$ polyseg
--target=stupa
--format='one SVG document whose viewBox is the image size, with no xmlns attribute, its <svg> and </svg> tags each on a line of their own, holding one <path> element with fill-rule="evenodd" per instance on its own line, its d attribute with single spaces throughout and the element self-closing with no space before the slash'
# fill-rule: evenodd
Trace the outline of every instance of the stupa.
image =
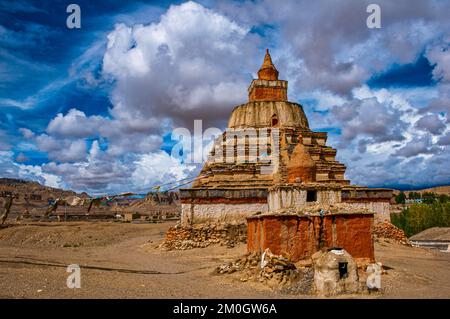
<svg viewBox="0 0 450 319">
<path fill-rule="evenodd" d="M 286 196 L 300 205 L 340 203 L 345 202 L 354 206 L 370 209 L 378 214 L 382 220 L 389 217 L 389 202 L 392 196 L 391 190 L 370 188 L 351 185 L 349 180 L 345 179 L 346 166 L 335 159 L 337 150 L 326 145 L 327 133 L 311 131 L 302 105 L 288 101 L 288 82 L 279 78 L 279 74 L 267 49 L 257 80 L 253 79 L 248 89 L 248 103 L 236 106 L 232 111 L 227 128 L 221 137 L 217 138 L 209 157 L 191 188 L 180 190 L 182 209 L 182 220 L 183 224 L 201 223 L 207 221 L 219 221 L 242 220 L 255 213 L 264 213 L 269 211 L 269 192 L 274 199 L 278 195 L 286 207 Z M 273 195 L 275 190 L 279 190 L 279 194 Z"/>
</svg>

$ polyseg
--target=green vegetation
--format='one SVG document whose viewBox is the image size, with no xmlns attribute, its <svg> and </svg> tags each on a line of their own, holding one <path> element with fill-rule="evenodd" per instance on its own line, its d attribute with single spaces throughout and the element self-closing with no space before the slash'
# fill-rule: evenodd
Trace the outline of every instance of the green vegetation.
<svg viewBox="0 0 450 319">
<path fill-rule="evenodd" d="M 441 197 L 439 195 L 439 202 L 433 200 L 433 204 L 413 204 L 407 208 L 406 208 L 400 213 L 391 213 L 391 222 L 398 227 L 405 231 L 405 234 L 409 237 L 431 227 L 450 227 L 450 203 L 447 196 L 446 202 L 440 202 Z"/>
<path fill-rule="evenodd" d="M 442 203 L 446 203 L 450 202 L 450 196 L 444 194 L 440 195 L 437 194 L 433 192 L 422 192 L 424 193 L 416 192 L 410 192 L 407 197 L 404 192 L 402 191 L 401 190 L 399 194 L 395 196 L 395 200 L 397 204 L 405 204 L 407 199 L 410 200 L 416 200 L 420 199 L 422 203 L 427 204 L 432 204 L 436 202 Z"/>
<path fill-rule="evenodd" d="M 411 199 L 418 199 L 422 198 L 421 193 L 417 192 L 411 192 L 408 194 L 408 198 Z"/>
<path fill-rule="evenodd" d="M 428 192 L 424 192 L 422 195 L 422 197 L 423 203 L 427 204 L 431 204 L 435 202 L 436 202 L 438 195 L 436 193 Z"/>
<path fill-rule="evenodd" d="M 439 195 L 438 200 L 441 203 L 445 203 L 450 202 L 450 196 L 443 194 L 441 195 Z"/>
<path fill-rule="evenodd" d="M 397 204 L 405 204 L 406 196 L 402 190 L 398 195 L 395 196 L 395 200 Z"/>
</svg>

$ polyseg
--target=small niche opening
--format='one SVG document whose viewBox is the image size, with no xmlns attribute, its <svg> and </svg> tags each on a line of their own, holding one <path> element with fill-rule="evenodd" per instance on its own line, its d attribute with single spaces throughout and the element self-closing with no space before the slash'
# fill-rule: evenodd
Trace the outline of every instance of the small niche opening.
<svg viewBox="0 0 450 319">
<path fill-rule="evenodd" d="M 278 119 L 276 114 L 274 114 L 271 118 L 272 127 L 273 126 L 277 126 L 278 124 Z"/>
<path fill-rule="evenodd" d="M 313 190 L 308 190 L 307 193 L 307 197 L 306 201 L 309 202 L 316 202 L 317 200 L 317 191 Z"/>
<path fill-rule="evenodd" d="M 343 279 L 348 277 L 348 271 L 347 267 L 348 263 L 346 262 L 339 262 L 338 265 L 339 269 L 339 273 L 340 279 Z"/>
</svg>

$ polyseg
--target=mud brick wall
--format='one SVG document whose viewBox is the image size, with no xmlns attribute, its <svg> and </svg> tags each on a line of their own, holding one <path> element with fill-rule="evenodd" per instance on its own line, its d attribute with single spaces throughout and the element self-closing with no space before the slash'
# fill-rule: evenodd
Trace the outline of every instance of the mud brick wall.
<svg viewBox="0 0 450 319">
<path fill-rule="evenodd" d="M 249 102 L 256 101 L 287 101 L 287 81 L 277 80 L 272 81 L 270 80 L 265 80 L 260 79 L 256 80 L 253 80 L 249 88 Z"/>
<path fill-rule="evenodd" d="M 275 87 L 255 87 L 251 92 L 249 96 L 249 101 L 287 101 L 287 94 L 286 89 Z"/>
<path fill-rule="evenodd" d="M 392 190 L 390 189 L 364 188 L 360 188 L 354 189 L 350 188 L 344 188 L 341 194 L 342 202 L 352 205 L 356 208 L 363 209 L 368 209 L 375 212 L 375 223 L 378 223 L 386 221 L 390 221 L 390 201 L 393 195 Z"/>
<path fill-rule="evenodd" d="M 247 237 L 247 248 L 249 252 L 263 252 L 267 247 L 275 254 L 281 254 L 286 253 L 290 255 L 292 260 L 295 261 L 310 257 L 322 248 L 340 247 L 345 249 L 355 258 L 374 261 L 374 248 L 372 236 L 373 214 L 364 213 L 358 214 L 347 214 L 330 214 L 322 217 L 318 216 L 282 215 L 269 214 L 258 216 L 253 216 L 248 218 Z"/>
</svg>

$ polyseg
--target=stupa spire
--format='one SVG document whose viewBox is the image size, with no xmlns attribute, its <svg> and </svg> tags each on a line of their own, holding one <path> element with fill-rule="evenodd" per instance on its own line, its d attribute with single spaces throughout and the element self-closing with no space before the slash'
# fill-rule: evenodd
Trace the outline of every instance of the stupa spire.
<svg viewBox="0 0 450 319">
<path fill-rule="evenodd" d="M 278 75 L 279 73 L 273 63 L 268 49 L 266 49 L 266 52 L 263 63 L 259 71 L 258 72 L 258 79 L 265 80 L 278 80 Z"/>
</svg>

